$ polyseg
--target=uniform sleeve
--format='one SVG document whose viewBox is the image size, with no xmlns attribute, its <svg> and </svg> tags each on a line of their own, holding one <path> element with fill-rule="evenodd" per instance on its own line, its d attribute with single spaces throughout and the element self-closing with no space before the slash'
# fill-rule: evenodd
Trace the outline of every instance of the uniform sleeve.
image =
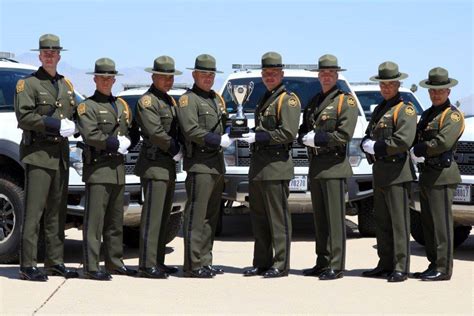
<svg viewBox="0 0 474 316">
<path fill-rule="evenodd" d="M 267 142 L 271 145 L 292 143 L 298 132 L 298 130 L 301 112 L 301 104 L 298 98 L 294 93 L 285 95 L 279 111 L 280 111 L 278 124 L 275 130 L 269 131 L 259 127 L 256 131 L 256 141 L 263 143 Z M 267 133 L 265 134 L 259 134 L 261 133 Z M 262 135 L 268 135 L 266 137 Z"/>
<path fill-rule="evenodd" d="M 28 80 L 21 79 L 17 82 L 15 100 L 15 111 L 19 127 L 24 130 L 27 130 L 45 133 L 51 135 L 59 135 L 60 125 L 60 120 L 45 115 L 41 115 L 36 112 L 35 96 L 32 88 Z"/>
<path fill-rule="evenodd" d="M 443 153 L 452 149 L 461 135 L 463 131 L 464 127 L 464 119 L 462 115 L 459 111 L 451 109 L 447 112 L 442 125 L 437 136 L 429 141 L 427 141 L 420 143 L 415 146 L 415 154 L 419 154 L 419 156 L 423 156 L 428 157 L 437 156 Z"/>
<path fill-rule="evenodd" d="M 303 112 L 303 117 L 302 122 L 299 128 L 298 133 L 298 143 L 301 145 L 303 145 L 302 140 L 303 136 L 309 132 L 310 131 L 307 125 L 308 115 L 309 109 L 310 109 L 313 102 L 314 98 L 313 98 L 306 107 Z"/>
<path fill-rule="evenodd" d="M 117 152 L 119 146 L 119 142 L 116 136 L 109 136 L 101 131 L 98 126 L 98 120 L 97 115 L 93 108 L 90 104 L 86 103 L 81 103 L 78 107 L 78 125 L 80 133 L 85 143 L 100 150 L 105 150 L 109 152 Z"/>
<path fill-rule="evenodd" d="M 333 132 L 326 132 L 322 131 L 315 134 L 315 145 L 320 146 L 324 146 L 331 147 L 344 145 L 349 143 L 352 138 L 357 123 L 358 113 L 358 108 L 354 98 L 350 95 L 344 95 L 343 100 L 341 107 L 341 112 L 339 113 L 335 129 Z"/>
<path fill-rule="evenodd" d="M 143 135 L 147 136 L 152 144 L 157 146 L 165 152 L 169 150 L 171 145 L 172 139 L 166 132 L 161 123 L 161 118 L 158 111 L 155 106 L 151 104 L 150 96 L 143 96 L 138 102 L 136 112 L 136 118 L 141 128 Z"/>
<path fill-rule="evenodd" d="M 391 138 L 386 139 L 383 141 L 377 141 L 374 145 L 374 149 L 376 157 L 382 157 L 405 153 L 412 145 L 416 135 L 416 130 L 417 118 L 415 108 L 410 104 L 404 104 L 399 110 L 397 120 Z"/>
<path fill-rule="evenodd" d="M 194 98 L 188 94 L 185 94 L 179 98 L 179 104 L 177 110 L 178 117 L 182 133 L 187 140 L 197 144 L 201 146 L 206 145 L 213 147 L 218 147 L 220 143 L 221 137 L 219 134 L 213 133 L 208 131 L 204 129 L 199 126 L 198 111 L 198 105 Z"/>
</svg>

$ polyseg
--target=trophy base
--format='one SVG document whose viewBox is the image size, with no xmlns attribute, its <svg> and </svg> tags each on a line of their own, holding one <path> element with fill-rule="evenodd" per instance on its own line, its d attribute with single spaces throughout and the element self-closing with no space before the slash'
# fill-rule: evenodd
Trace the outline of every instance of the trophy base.
<svg viewBox="0 0 474 316">
<path fill-rule="evenodd" d="M 249 133 L 250 130 L 249 127 L 245 126 L 240 127 L 232 126 L 229 133 L 229 137 L 232 138 L 241 138 L 242 136 L 242 134 Z"/>
</svg>

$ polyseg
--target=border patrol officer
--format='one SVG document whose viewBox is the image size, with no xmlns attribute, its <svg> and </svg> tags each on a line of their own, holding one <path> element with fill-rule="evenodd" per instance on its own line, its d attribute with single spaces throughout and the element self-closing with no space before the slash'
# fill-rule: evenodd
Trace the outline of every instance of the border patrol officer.
<svg viewBox="0 0 474 316">
<path fill-rule="evenodd" d="M 78 277 L 78 273 L 65 267 L 63 258 L 64 246 L 64 230 L 67 207 L 67 190 L 69 174 L 69 148 L 68 137 L 74 134 L 75 126 L 72 120 L 76 108 L 74 88 L 69 80 L 57 73 L 57 66 L 61 58 L 60 52 L 65 50 L 60 45 L 59 37 L 52 34 L 45 34 L 39 38 L 39 48 L 33 51 L 39 51 L 39 58 L 42 65 L 36 72 L 24 79 L 19 80 L 16 87 L 15 108 L 19 128 L 23 129 L 23 137 L 20 146 L 20 157 L 26 167 L 25 200 L 25 211 L 21 228 L 20 265 L 20 279 L 36 281 L 45 281 L 49 278 L 37 268 L 37 246 L 41 219 L 44 214 L 44 232 L 46 249 L 45 258 L 45 271 L 51 275 L 60 275 L 66 278 L 73 278 Z"/>
<path fill-rule="evenodd" d="M 370 78 L 370 80 L 379 82 L 381 93 L 384 99 L 375 109 L 361 144 L 362 150 L 368 155 L 369 161 L 373 161 L 374 197 L 377 249 L 380 260 L 376 268 L 368 271 L 364 271 L 362 275 L 368 277 L 388 277 L 388 282 L 400 282 L 406 280 L 409 269 L 410 249 L 409 245 L 410 237 L 410 230 L 408 196 L 411 181 L 415 179 L 414 168 L 408 156 L 408 150 L 413 143 L 416 132 L 416 113 L 413 105 L 402 100 L 399 92 L 400 80 L 407 78 L 407 74 L 399 72 L 398 64 L 388 61 L 380 64 L 377 75 Z"/>
<path fill-rule="evenodd" d="M 179 162 L 180 145 L 178 141 L 178 121 L 176 111 L 176 101 L 166 93 L 172 88 L 174 81 L 174 75 L 182 75 L 181 71 L 175 70 L 174 60 L 168 56 L 160 56 L 154 60 L 153 68 L 146 68 L 145 71 L 152 73 L 151 77 L 153 82 L 148 91 L 139 99 L 136 110 L 136 120 L 139 124 L 143 141 L 139 157 L 136 164 L 135 171 L 136 175 L 140 176 L 144 193 L 144 204 L 141 217 L 140 238 L 139 276 L 151 278 L 167 278 L 169 273 L 175 273 L 179 270 L 175 267 L 165 266 L 166 229 L 172 207 L 176 175 L 176 162 L 173 157 Z"/>
<path fill-rule="evenodd" d="M 93 75 L 97 91 L 77 107 L 79 129 L 85 143 L 83 154 L 84 162 L 83 180 L 86 184 L 86 202 L 84 218 L 83 237 L 84 272 L 86 278 L 98 280 L 109 280 L 113 277 L 109 274 L 135 275 L 136 271 L 126 267 L 123 262 L 123 213 L 125 176 L 124 159 L 131 141 L 127 138 L 128 131 L 131 121 L 131 113 L 127 104 L 123 99 L 114 97 L 111 92 L 115 80 L 115 76 L 120 75 L 115 68 L 115 64 L 110 58 L 99 58 L 95 64 L 95 72 L 86 73 Z M 106 272 L 99 269 L 99 260 L 101 241 L 103 235 Z"/>
<path fill-rule="evenodd" d="M 456 86 L 458 81 L 449 77 L 447 69 L 439 67 L 429 70 L 428 79 L 420 81 L 420 86 L 427 88 L 433 105 L 423 113 L 417 127 L 417 135 L 414 146 L 411 151 L 413 161 L 418 163 L 420 174 L 420 190 L 421 214 L 426 253 L 430 264 L 424 272 L 414 274 L 414 276 L 425 281 L 449 280 L 452 274 L 453 264 L 453 229 L 452 208 L 453 196 L 457 186 L 461 181 L 460 172 L 457 164 L 453 157 L 457 142 L 464 130 L 464 119 L 462 113 L 449 101 L 450 88 Z"/>
<path fill-rule="evenodd" d="M 346 70 L 338 66 L 338 62 L 335 56 L 327 54 L 320 58 L 318 64 L 318 76 L 323 90 L 315 95 L 305 109 L 302 123 L 300 127 L 298 141 L 307 146 L 310 159 L 309 175 L 315 225 L 317 262 L 313 268 L 303 270 L 304 276 L 318 276 L 322 280 L 330 280 L 343 277 L 345 266 L 346 241 L 345 220 L 345 188 L 346 178 L 352 176 L 352 169 L 347 157 L 347 146 L 352 138 L 358 117 L 358 109 L 355 99 L 350 93 L 346 93 L 337 87 L 338 72 Z"/>
<path fill-rule="evenodd" d="M 222 73 L 216 69 L 216 62 L 215 58 L 207 54 L 198 55 L 195 61 L 195 67 L 191 68 L 194 81 L 194 86 L 180 97 L 177 111 L 181 129 L 185 139 L 184 170 L 188 171 L 185 183 L 187 195 L 187 200 L 185 208 L 183 232 L 184 236 L 184 262 L 183 269 L 185 277 L 202 278 L 211 278 L 218 274 L 223 274 L 223 270 L 212 265 L 212 248 L 221 205 L 221 195 L 223 190 L 225 167 L 223 153 L 223 149 L 229 146 L 233 141 L 228 135 L 224 133 L 227 117 L 226 106 L 222 97 L 211 89 L 214 83 L 215 73 Z"/>
<path fill-rule="evenodd" d="M 244 271 L 244 276 L 262 275 L 266 278 L 271 278 L 287 276 L 290 268 L 291 224 L 291 218 L 288 207 L 289 182 L 294 175 L 294 165 L 290 153 L 291 145 L 297 134 L 301 109 L 300 101 L 294 93 L 288 92 L 282 82 L 284 74 L 281 54 L 274 52 L 267 52 L 262 57 L 262 79 L 267 91 L 258 103 L 255 112 L 255 132 L 244 134 L 242 139 L 248 143 L 252 152 L 249 173 L 249 199 L 251 219 L 255 239 L 253 267 Z"/>
</svg>

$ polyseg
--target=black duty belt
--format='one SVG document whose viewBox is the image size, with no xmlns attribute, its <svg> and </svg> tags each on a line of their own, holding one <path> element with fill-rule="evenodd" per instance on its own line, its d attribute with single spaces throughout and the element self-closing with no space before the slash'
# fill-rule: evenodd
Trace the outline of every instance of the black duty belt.
<svg viewBox="0 0 474 316">
<path fill-rule="evenodd" d="M 346 155 L 346 146 L 339 146 L 335 147 L 321 147 L 317 148 L 313 147 L 308 147 L 309 152 L 313 155 L 316 156 L 337 156 L 337 157 Z"/>
<path fill-rule="evenodd" d="M 283 150 L 288 151 L 291 149 L 291 145 L 290 144 L 286 144 L 266 145 L 258 145 L 254 143 L 250 145 L 250 149 L 252 152 L 259 151 L 264 151 L 279 150 Z"/>
<path fill-rule="evenodd" d="M 406 153 L 402 153 L 402 154 L 393 155 L 376 158 L 376 160 L 381 161 L 393 163 L 396 163 L 401 162 L 406 160 L 407 155 Z"/>
<path fill-rule="evenodd" d="M 199 146 L 194 144 L 194 152 L 207 153 L 216 153 L 222 151 L 221 147 L 215 148 L 213 148 L 205 146 Z"/>
<path fill-rule="evenodd" d="M 57 144 L 62 142 L 65 138 L 61 136 L 49 136 L 40 134 L 36 134 L 32 136 L 32 142 L 35 143 L 46 143 Z"/>
</svg>

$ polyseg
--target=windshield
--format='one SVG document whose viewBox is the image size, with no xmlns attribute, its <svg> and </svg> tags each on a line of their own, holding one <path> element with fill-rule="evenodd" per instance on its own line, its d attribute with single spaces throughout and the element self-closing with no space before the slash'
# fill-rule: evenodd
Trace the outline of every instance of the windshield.
<svg viewBox="0 0 474 316">
<path fill-rule="evenodd" d="M 299 98 L 303 109 L 305 108 L 313 96 L 321 91 L 321 86 L 318 78 L 308 77 L 287 77 L 283 79 L 283 83 L 288 91 L 294 92 Z M 234 85 L 249 84 L 250 80 L 254 82 L 254 89 L 248 100 L 243 105 L 245 112 L 254 112 L 257 103 L 267 90 L 260 77 L 255 77 L 253 78 L 245 78 L 229 80 L 233 86 Z M 237 106 L 233 101 L 226 87 L 223 92 L 223 97 L 226 103 L 228 112 L 232 113 L 236 113 Z M 338 88 L 346 92 L 351 92 L 346 82 L 342 80 L 338 80 L 337 85 Z"/>
<path fill-rule="evenodd" d="M 33 73 L 35 70 L 27 69 L 0 69 L 0 112 L 10 112 L 14 110 L 13 108 L 14 100 L 16 85 L 17 81 Z"/>
<path fill-rule="evenodd" d="M 474 117 L 474 111 L 473 102 L 474 98 L 472 95 L 470 98 L 464 99 L 466 101 L 462 101 L 459 105 L 458 107 L 463 114 L 465 118 L 472 117 Z"/>
<path fill-rule="evenodd" d="M 372 105 L 377 105 L 383 101 L 383 98 L 379 91 L 355 91 L 356 94 L 360 102 L 366 116 L 366 119 L 369 121 L 372 113 L 371 108 Z M 411 102 L 415 107 L 418 116 L 422 114 L 423 110 L 420 104 L 412 93 L 406 92 L 400 92 L 402 99 L 406 102 Z"/>
</svg>

